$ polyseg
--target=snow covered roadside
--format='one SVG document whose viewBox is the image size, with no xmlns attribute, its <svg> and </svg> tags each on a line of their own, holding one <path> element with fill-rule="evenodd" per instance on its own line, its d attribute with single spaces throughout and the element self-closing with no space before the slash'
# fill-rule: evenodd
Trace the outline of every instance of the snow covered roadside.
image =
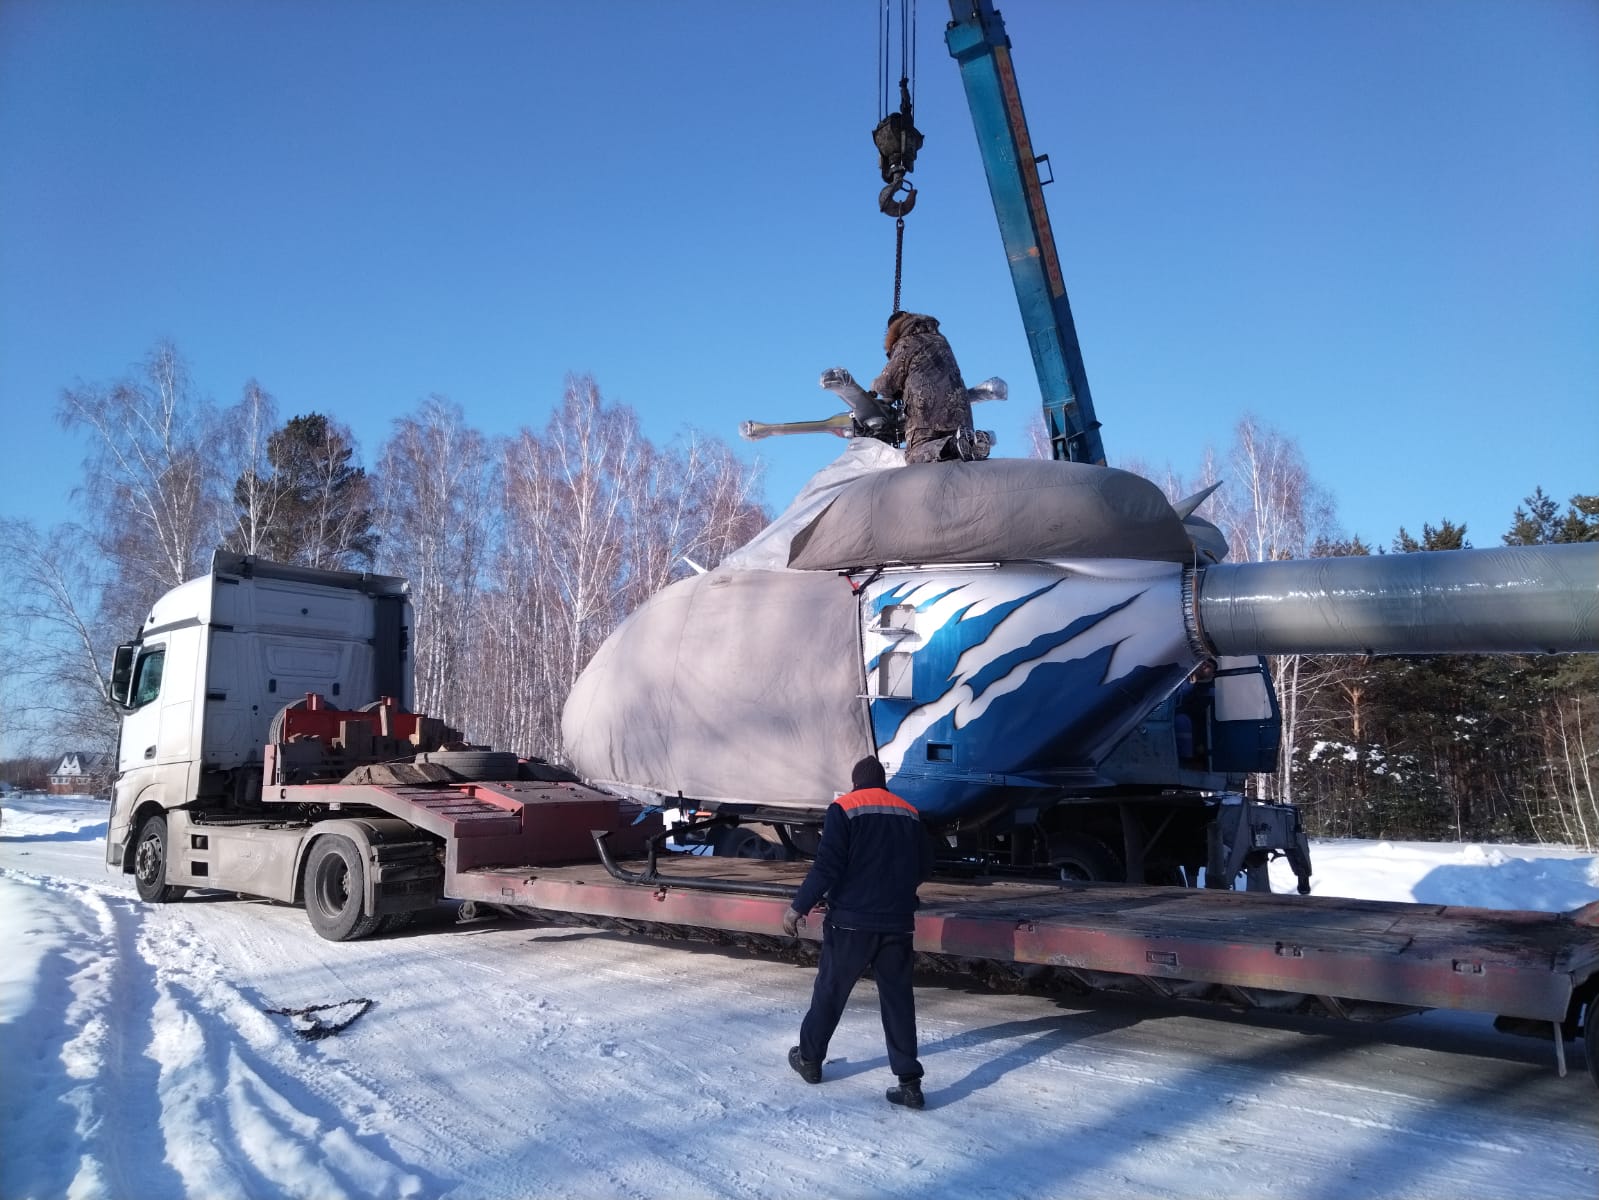
<svg viewBox="0 0 1599 1200">
<path fill-rule="evenodd" d="M 1599 857 L 1565 847 L 1542 845 L 1500 845 L 1325 840 L 1312 842 L 1312 894 L 1377 900 L 1552 912 L 1570 911 L 1599 898 Z M 1294 893 L 1297 882 L 1283 859 L 1271 863 L 1271 883 L 1275 892 Z"/>
<path fill-rule="evenodd" d="M 1557 1080 L 1547 1045 L 1492 1033 L 1485 1020 L 1444 1013 L 1379 1029 L 1208 1014 L 1117 997 L 1069 1002 L 930 984 L 917 994 L 931 1107 L 912 1115 L 883 1104 L 887 1072 L 869 985 L 862 988 L 834 1044 L 822 1087 L 801 1084 L 781 1062 L 807 998 L 812 972 L 779 961 L 700 946 L 646 942 L 584 929 L 502 922 L 456 925 L 443 907 L 412 934 L 341 946 L 319 940 L 298 910 L 204 894 L 167 907 L 143 906 L 103 865 L 103 803 L 8 796 L 0 843 L 0 1196 L 842 1196 L 893 1195 L 1289 1197 L 1591 1195 L 1599 1181 L 1594 1087 L 1580 1071 Z M 1324 843 L 1314 847 L 1316 892 L 1492 906 L 1571 908 L 1599 897 L 1595 858 L 1555 849 Z M 375 1007 L 338 1037 L 309 1043 L 264 1009 L 371 998 Z"/>
</svg>

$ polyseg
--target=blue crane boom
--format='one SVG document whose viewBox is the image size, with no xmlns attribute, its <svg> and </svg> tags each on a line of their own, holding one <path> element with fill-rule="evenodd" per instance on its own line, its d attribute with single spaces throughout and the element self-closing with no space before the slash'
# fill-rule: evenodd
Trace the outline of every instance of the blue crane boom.
<svg viewBox="0 0 1599 1200">
<path fill-rule="evenodd" d="M 1010 56 L 1010 43 L 999 13 L 989 0 L 950 0 L 952 20 L 946 32 L 946 45 L 959 66 L 1039 384 L 1045 422 L 1054 459 L 1104 465 L 1105 458 L 1081 352 L 1044 199 L 1038 159 L 1034 156 Z"/>
</svg>

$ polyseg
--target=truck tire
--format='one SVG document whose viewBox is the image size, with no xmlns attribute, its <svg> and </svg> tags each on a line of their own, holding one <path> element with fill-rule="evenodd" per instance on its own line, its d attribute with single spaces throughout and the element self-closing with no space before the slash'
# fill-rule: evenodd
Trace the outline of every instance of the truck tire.
<svg viewBox="0 0 1599 1200">
<path fill-rule="evenodd" d="M 505 751 L 481 750 L 455 750 L 423 753 L 416 756 L 416 762 L 442 766 L 466 781 L 517 780 L 519 764 L 516 754 Z"/>
<path fill-rule="evenodd" d="M 149 903 L 168 903 L 179 899 L 187 892 L 185 887 L 167 883 L 169 837 L 165 816 L 157 814 L 147 818 L 140 827 L 135 846 L 134 871 L 136 890 L 141 899 Z"/>
<path fill-rule="evenodd" d="M 712 853 L 716 856 L 769 860 L 775 860 L 783 857 L 783 848 L 778 844 L 767 840 L 754 830 L 749 828 L 734 826 L 717 831 L 712 840 Z"/>
<path fill-rule="evenodd" d="M 1587 1002 L 1583 1026 L 1584 1056 L 1587 1068 L 1594 1083 L 1599 1086 L 1599 995 L 1592 995 Z"/>
<path fill-rule="evenodd" d="M 1252 852 L 1245 858 L 1245 868 L 1243 874 L 1245 891 L 1267 893 L 1272 891 L 1269 876 L 1269 856 L 1259 852 Z"/>
<path fill-rule="evenodd" d="M 365 862 L 356 845 L 348 838 L 336 834 L 318 838 L 307 857 L 304 875 L 304 902 L 310 923 L 320 936 L 333 941 L 355 940 L 366 937 L 376 929 L 382 918 L 365 912 Z"/>
<path fill-rule="evenodd" d="M 389 934 L 408 928 L 413 925 L 416 917 L 416 911 L 408 911 L 404 912 L 393 913 L 380 917 L 377 929 L 378 934 Z"/>
<path fill-rule="evenodd" d="M 1125 870 L 1115 852 L 1101 839 L 1087 834 L 1055 834 L 1048 839 L 1049 864 L 1062 881 L 1079 882 L 1119 882 L 1125 880 Z"/>
</svg>

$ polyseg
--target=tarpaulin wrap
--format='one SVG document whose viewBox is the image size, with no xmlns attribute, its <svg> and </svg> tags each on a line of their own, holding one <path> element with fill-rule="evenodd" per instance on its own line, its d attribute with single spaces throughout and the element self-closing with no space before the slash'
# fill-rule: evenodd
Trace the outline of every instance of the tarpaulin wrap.
<svg viewBox="0 0 1599 1200">
<path fill-rule="evenodd" d="M 784 511 L 746 545 L 726 556 L 721 565 L 727 568 L 783 569 L 788 565 L 791 542 L 843 490 L 866 476 L 905 466 L 905 456 L 902 450 L 870 438 L 851 439 L 845 451 L 810 479 Z"/>
<path fill-rule="evenodd" d="M 706 801 L 735 799 L 749 803 L 827 803 L 850 787 L 850 766 L 872 750 L 866 706 L 856 598 L 846 580 L 830 574 L 720 569 L 670 585 L 634 613 L 607 639 L 575 684 L 562 717 L 566 752 L 576 772 L 597 786 Z"/>
<path fill-rule="evenodd" d="M 898 470 L 871 473 L 841 488 L 833 502 L 793 538 L 788 566 L 806 570 L 831 570 L 895 562 L 920 563 L 990 562 L 1073 557 L 1112 557 L 1174 562 L 1191 562 L 1195 551 L 1181 520 L 1156 484 L 1125 471 L 1064 461 L 1003 459 L 966 463 L 914 464 Z"/>
</svg>

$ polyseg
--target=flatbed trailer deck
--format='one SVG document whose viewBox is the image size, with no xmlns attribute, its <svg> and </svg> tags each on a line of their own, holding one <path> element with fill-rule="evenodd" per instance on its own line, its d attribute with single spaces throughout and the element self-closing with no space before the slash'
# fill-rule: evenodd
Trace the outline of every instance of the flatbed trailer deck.
<svg viewBox="0 0 1599 1200">
<path fill-rule="evenodd" d="M 1432 1009 L 1455 1009 L 1548 1024 L 1561 1074 L 1565 1072 L 1564 1042 L 1585 1003 L 1588 1065 L 1599 1083 L 1593 1047 L 1599 983 L 1599 903 L 1565 914 L 1172 887 L 1133 887 L 1094 883 L 975 879 L 924 883 L 914 939 L 917 952 L 942 958 L 1056 968 L 1089 987 L 1137 986 L 1166 997 L 1219 999 L 1236 1006 L 1290 1007 L 1304 1002 L 1335 1018 L 1366 1018 Z M 659 821 L 626 801 L 578 784 L 522 781 L 419 785 L 321 784 L 269 787 L 266 800 L 351 813 L 378 811 L 443 840 L 442 896 L 456 900 L 567 915 L 781 938 L 783 913 L 808 869 L 805 863 L 666 853 L 651 867 L 602 861 L 600 832 L 617 835 L 634 854 Z M 801 938 L 820 941 L 822 921 L 816 915 L 801 925 Z"/>
<path fill-rule="evenodd" d="M 1564 1021 L 1577 988 L 1599 972 L 1599 930 L 1570 915 L 1168 887 L 1128 887 L 1104 884 L 976 880 L 923 884 L 914 944 L 919 953 L 1070 968 L 1079 971 L 1277 991 L 1416 1009 L 1449 1008 L 1553 1022 Z M 618 881 L 599 863 L 561 866 L 482 868 L 447 877 L 445 889 L 453 898 L 543 910 L 777 936 L 788 901 L 753 890 L 774 884 L 799 887 L 806 864 L 673 855 L 653 883 Z M 750 893 L 698 890 L 706 883 L 753 886 Z M 800 936 L 820 940 L 820 920 L 804 923 Z"/>
</svg>

